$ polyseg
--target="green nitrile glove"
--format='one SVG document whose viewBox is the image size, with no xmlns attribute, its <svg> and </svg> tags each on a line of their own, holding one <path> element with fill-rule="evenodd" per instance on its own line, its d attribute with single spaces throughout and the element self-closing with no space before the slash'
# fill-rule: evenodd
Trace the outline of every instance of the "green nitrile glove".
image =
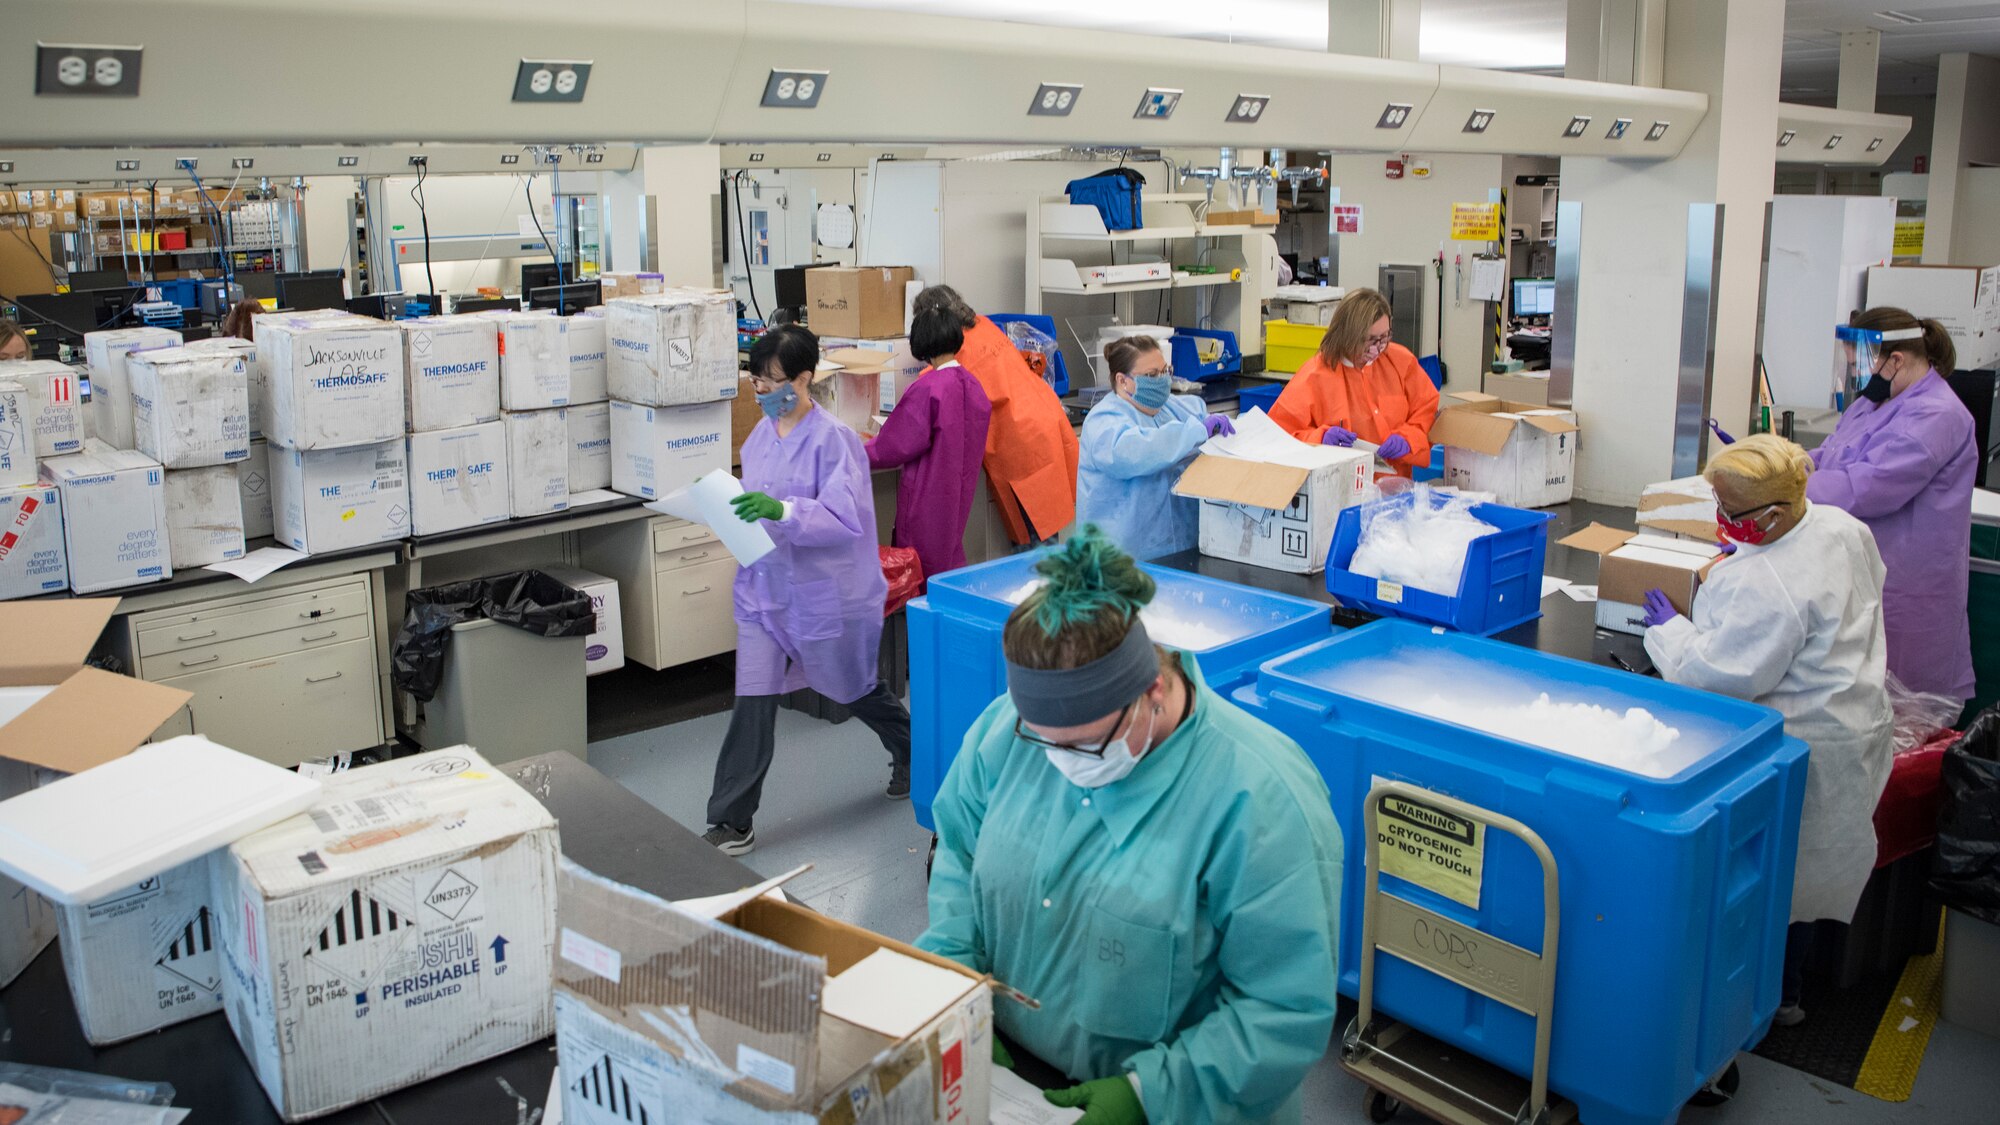
<svg viewBox="0 0 2000 1125">
<path fill-rule="evenodd" d="M 1001 1042 L 997 1034 L 993 1038 L 992 1047 L 992 1061 L 995 1066 L 1012 1071 L 1016 1065 L 1011 1055 Z"/>
<path fill-rule="evenodd" d="M 778 521 L 782 518 L 784 509 L 781 502 L 764 493 L 751 491 L 743 493 L 733 498 L 731 502 L 738 517 L 745 522 L 752 523 L 762 520 Z"/>
<path fill-rule="evenodd" d="M 1044 1097 L 1050 1104 L 1065 1108 L 1082 1108 L 1085 1112 L 1077 1125 L 1145 1125 L 1147 1118 L 1141 1102 L 1130 1080 L 1122 1075 L 1094 1080 L 1067 1089 L 1044 1091 Z"/>
</svg>

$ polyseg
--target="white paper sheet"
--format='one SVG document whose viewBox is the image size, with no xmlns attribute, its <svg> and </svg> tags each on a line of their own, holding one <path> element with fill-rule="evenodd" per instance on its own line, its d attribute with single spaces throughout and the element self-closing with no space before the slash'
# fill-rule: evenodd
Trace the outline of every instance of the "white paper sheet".
<svg viewBox="0 0 2000 1125">
<path fill-rule="evenodd" d="M 1506 263 L 1503 259 L 1473 258 L 1467 295 L 1472 299 L 1486 301 L 1498 301 L 1502 299 L 1507 281 Z"/>
<path fill-rule="evenodd" d="M 550 1084 L 539 1125 L 561 1125 L 564 1117 L 560 1066 L 552 1074 Z"/>
<path fill-rule="evenodd" d="M 206 566 L 204 569 L 235 575 L 247 583 L 255 583 L 276 570 L 307 558 L 307 554 L 288 548 L 273 546 L 250 552 L 240 558 Z"/>
<path fill-rule="evenodd" d="M 685 911 L 712 919 L 718 919 L 759 896 L 768 896 L 783 900 L 782 885 L 812 869 L 813 864 L 802 864 L 780 875 L 772 877 L 749 887 L 719 895 L 677 900 L 675 905 Z"/>
<path fill-rule="evenodd" d="M 1571 581 L 1564 579 L 1545 575 L 1542 580 L 1541 598 L 1545 598 L 1558 591 L 1570 587 Z"/>
<path fill-rule="evenodd" d="M 585 505 L 625 499 L 627 495 L 608 489 L 595 489 L 582 492 L 572 493 L 569 498 L 568 508 L 572 510 Z"/>
<path fill-rule="evenodd" d="M 1344 452 L 1301 442 L 1268 417 L 1261 408 L 1254 408 L 1234 420 L 1235 434 L 1212 437 L 1199 448 L 1202 453 L 1308 469 L 1318 468 Z"/>
<path fill-rule="evenodd" d="M 985 986 L 962 975 L 886 948 L 878 950 L 828 981 L 822 999 L 822 1013 L 897 1039 L 912 1035 L 936 1018 L 942 1011 L 973 988 Z"/>
<path fill-rule="evenodd" d="M 1048 1103 L 1040 1090 L 1010 1070 L 995 1067 L 993 1071 L 990 1105 L 990 1118 L 992 1125 L 1068 1125 L 1082 1119 L 1083 1110 L 1054 1107 Z"/>
<path fill-rule="evenodd" d="M 688 487 L 644 505 L 649 509 L 681 519 L 703 524 L 710 528 L 743 566 L 752 565 L 774 549 L 775 544 L 760 523 L 747 523 L 736 515 L 730 500 L 744 492 L 740 480 L 721 470 L 713 470 Z"/>
<path fill-rule="evenodd" d="M 1594 585 L 1571 585 L 1563 588 L 1562 593 L 1574 601 L 1581 603 L 1589 603 L 1598 601 L 1598 587 Z"/>
</svg>

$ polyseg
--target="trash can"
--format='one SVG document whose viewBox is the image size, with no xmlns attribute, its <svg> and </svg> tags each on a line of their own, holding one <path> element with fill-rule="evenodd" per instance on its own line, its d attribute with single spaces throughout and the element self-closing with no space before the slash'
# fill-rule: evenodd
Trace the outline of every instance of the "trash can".
<svg viewBox="0 0 2000 1125">
<path fill-rule="evenodd" d="M 1946 906 L 1941 1018 L 2000 1037 L 2000 985 L 1992 969 L 2000 957 L 2000 707 L 1989 707 L 1970 724 L 1962 737 L 1945 753 L 1940 772 L 1942 795 L 1939 812 L 1936 851 L 1929 887 Z"/>
</svg>

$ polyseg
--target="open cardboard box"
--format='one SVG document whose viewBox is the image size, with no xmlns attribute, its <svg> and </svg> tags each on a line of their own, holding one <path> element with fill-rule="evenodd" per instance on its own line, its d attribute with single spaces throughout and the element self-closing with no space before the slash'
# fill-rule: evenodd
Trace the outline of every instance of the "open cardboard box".
<svg viewBox="0 0 2000 1125">
<path fill-rule="evenodd" d="M 1359 503 L 1373 475 L 1375 457 L 1365 450 L 1308 445 L 1291 438 L 1258 409 L 1238 417 L 1236 435 L 1211 441 L 1203 451 L 1175 482 L 1174 494 L 1202 500 L 1199 521 L 1199 548 L 1202 554 L 1293 573 L 1314 573 L 1324 570 L 1339 511 Z"/>
<path fill-rule="evenodd" d="M 1637 521 L 1641 529 L 1711 544 L 1717 543 L 1716 503 L 1713 489 L 1703 477 L 1695 476 L 1651 484 L 1643 489 L 1637 511 Z"/>
<path fill-rule="evenodd" d="M 1559 542 L 1563 545 L 1600 555 L 1596 625 L 1600 628 L 1633 634 L 1644 633 L 1645 595 L 1654 588 L 1663 591 L 1681 615 L 1690 616 L 1696 592 L 1711 569 L 1723 557 L 1718 546 L 1639 532 L 1625 531 L 1595 523 Z"/>
<path fill-rule="evenodd" d="M 766 895 L 767 883 L 704 905 L 673 905 L 563 861 L 557 875 L 559 936 L 555 972 L 557 1040 L 566 1118 L 581 1121 L 608 1107 L 629 1120 L 817 1121 L 827 1125 L 983 1122 L 988 1118 L 991 1080 L 992 980 L 944 959 Z"/>
<path fill-rule="evenodd" d="M 1477 391 L 1448 396 L 1429 433 L 1432 442 L 1445 447 L 1445 483 L 1463 490 L 1492 493 L 1499 504 L 1533 509 L 1567 502 L 1572 499 L 1577 427 L 1575 413 L 1497 398 Z"/>
</svg>

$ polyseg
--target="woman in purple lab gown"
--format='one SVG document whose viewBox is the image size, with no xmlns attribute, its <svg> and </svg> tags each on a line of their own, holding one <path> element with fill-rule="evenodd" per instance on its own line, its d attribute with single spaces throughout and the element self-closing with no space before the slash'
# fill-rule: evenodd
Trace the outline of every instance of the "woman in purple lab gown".
<svg viewBox="0 0 2000 1125">
<path fill-rule="evenodd" d="M 1900 309 L 1876 308 L 1854 315 L 1850 326 L 1889 334 L 1920 330 L 1914 338 L 1885 339 L 1868 372 L 1855 372 L 1858 393 L 1829 439 L 1812 454 L 1817 467 L 1808 482 L 1808 500 L 1844 509 L 1871 528 L 1887 569 L 1883 603 L 1889 670 L 1909 689 L 1966 700 L 1975 694 L 1967 609 L 1971 495 L 1979 461 L 1973 419 L 1941 374 L 1952 371 L 1956 352 L 1943 326 Z"/>
<path fill-rule="evenodd" d="M 880 565 L 868 462 L 858 435 L 813 403 L 806 391 L 820 358 L 817 338 L 803 327 L 787 324 L 764 334 L 749 353 L 753 387 L 765 416 L 743 444 L 743 493 L 732 502 L 745 522 L 761 521 L 776 549 L 738 572 L 733 590 L 738 637 L 732 719 L 719 755 L 706 816 L 711 826 L 704 839 L 727 854 L 742 855 L 756 844 L 752 823 L 773 751 L 779 697 L 807 686 L 848 709 L 880 737 L 892 760 L 886 796 L 905 800 L 909 793 L 910 716 L 901 701 L 879 681 L 876 670 L 887 586 Z"/>
<path fill-rule="evenodd" d="M 976 492 L 988 435 L 992 405 L 978 380 L 955 359 L 964 339 L 957 319 L 944 310 L 930 309 L 915 315 L 910 336 L 912 356 L 931 366 L 906 390 L 876 437 L 865 445 L 872 468 L 900 467 L 893 544 L 917 551 L 925 579 L 966 565 L 963 536 Z"/>
</svg>

